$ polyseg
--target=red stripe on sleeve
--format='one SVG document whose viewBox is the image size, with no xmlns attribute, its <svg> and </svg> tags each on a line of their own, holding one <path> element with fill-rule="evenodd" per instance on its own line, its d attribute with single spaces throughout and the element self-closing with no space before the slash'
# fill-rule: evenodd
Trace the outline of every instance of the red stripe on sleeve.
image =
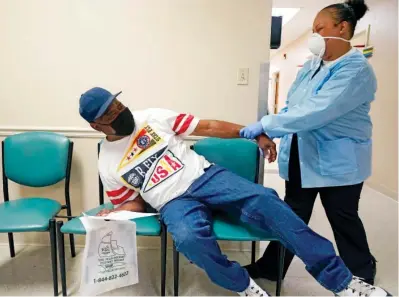
<svg viewBox="0 0 399 297">
<path fill-rule="evenodd" d="M 187 115 L 184 114 L 179 114 L 176 118 L 174 125 L 172 130 L 175 132 L 178 132 L 176 131 L 184 117 Z"/>
<path fill-rule="evenodd" d="M 179 135 L 185 133 L 189 127 L 192 122 L 194 118 L 194 116 L 190 115 L 186 120 L 182 126 L 177 133 L 177 135 Z"/>
<path fill-rule="evenodd" d="M 133 190 L 128 190 L 130 191 L 126 191 L 128 192 L 120 198 L 116 199 L 111 199 L 111 203 L 114 205 L 118 205 L 124 202 L 129 198 L 132 196 L 135 191 Z"/>
<path fill-rule="evenodd" d="M 124 185 L 122 188 L 115 190 L 110 191 L 106 191 L 107 196 L 110 197 L 116 197 L 120 195 L 125 192 L 127 188 Z"/>
</svg>

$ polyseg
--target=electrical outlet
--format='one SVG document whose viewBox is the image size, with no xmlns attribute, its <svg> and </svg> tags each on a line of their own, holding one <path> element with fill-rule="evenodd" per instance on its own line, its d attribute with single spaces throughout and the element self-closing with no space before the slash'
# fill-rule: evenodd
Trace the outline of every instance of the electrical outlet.
<svg viewBox="0 0 399 297">
<path fill-rule="evenodd" d="M 248 85 L 249 72 L 249 68 L 239 68 L 237 75 L 237 85 Z"/>
</svg>

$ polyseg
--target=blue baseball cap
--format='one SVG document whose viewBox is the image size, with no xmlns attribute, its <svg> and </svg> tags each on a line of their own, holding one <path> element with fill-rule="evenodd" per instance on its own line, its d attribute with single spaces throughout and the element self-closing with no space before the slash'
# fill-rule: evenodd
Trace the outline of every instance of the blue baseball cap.
<svg viewBox="0 0 399 297">
<path fill-rule="evenodd" d="M 95 87 L 87 91 L 81 95 L 79 105 L 79 110 L 80 114 L 86 121 L 91 122 L 95 121 L 95 120 L 103 115 L 112 102 L 121 92 L 113 95 L 108 91 L 104 89 L 99 87 Z"/>
</svg>

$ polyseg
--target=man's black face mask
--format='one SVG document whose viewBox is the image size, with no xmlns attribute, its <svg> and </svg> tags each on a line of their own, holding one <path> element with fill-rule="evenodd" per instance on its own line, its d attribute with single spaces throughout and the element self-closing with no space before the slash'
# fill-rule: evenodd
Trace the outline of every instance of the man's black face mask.
<svg viewBox="0 0 399 297">
<path fill-rule="evenodd" d="M 135 124 L 133 116 L 129 109 L 130 108 L 125 108 L 119 115 L 111 124 L 111 126 L 115 131 L 115 135 L 120 136 L 127 136 L 132 134 L 134 130 L 135 126 Z"/>
</svg>

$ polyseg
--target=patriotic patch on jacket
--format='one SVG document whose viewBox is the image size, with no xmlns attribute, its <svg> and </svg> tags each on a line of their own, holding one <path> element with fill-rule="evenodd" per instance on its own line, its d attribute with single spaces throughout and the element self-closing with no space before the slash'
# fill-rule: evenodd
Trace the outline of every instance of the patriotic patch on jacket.
<svg viewBox="0 0 399 297">
<path fill-rule="evenodd" d="M 163 141 L 159 135 L 148 125 L 145 125 L 139 132 L 135 138 L 133 139 L 120 163 L 119 168 L 120 169 L 124 167 L 132 162 L 139 156 L 148 149 L 155 146 Z"/>
<path fill-rule="evenodd" d="M 184 164 L 170 151 L 167 151 L 163 157 L 159 159 L 152 172 L 145 186 L 143 191 L 144 193 L 149 191 L 163 182 L 184 168 Z"/>
<path fill-rule="evenodd" d="M 145 179 L 147 173 L 155 161 L 156 163 L 159 158 L 161 158 L 167 147 L 163 147 L 161 150 L 157 151 L 138 164 L 121 176 L 122 180 L 129 185 L 137 190 L 140 190 L 142 186 Z"/>
</svg>

